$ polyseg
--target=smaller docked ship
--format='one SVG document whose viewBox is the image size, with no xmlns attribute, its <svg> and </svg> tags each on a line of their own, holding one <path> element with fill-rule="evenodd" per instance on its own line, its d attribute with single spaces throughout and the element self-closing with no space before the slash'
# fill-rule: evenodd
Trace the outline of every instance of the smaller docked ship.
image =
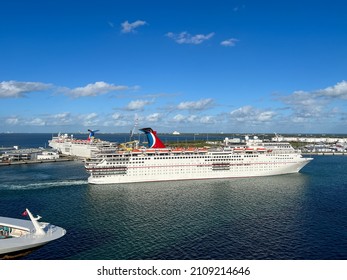
<svg viewBox="0 0 347 280">
<path fill-rule="evenodd" d="M 62 237 L 66 234 L 66 230 L 60 227 L 47 223 L 37 221 L 41 218 L 40 216 L 34 217 L 30 211 L 27 208 L 22 215 L 25 216 L 29 216 L 30 220 L 19 219 L 4 217 L 0 217 L 0 259 L 8 259 L 17 258 L 26 255 L 36 248 L 40 247 L 52 241 Z"/>
<path fill-rule="evenodd" d="M 93 154 L 105 149 L 115 148 L 118 144 L 109 141 L 105 141 L 95 138 L 95 133 L 99 130 L 93 130 L 89 129 L 89 134 L 88 139 L 76 139 L 73 135 L 63 134 L 58 133 L 58 136 L 53 136 L 51 140 L 48 141 L 50 147 L 56 150 L 63 155 L 72 156 L 80 158 L 92 158 Z"/>
</svg>

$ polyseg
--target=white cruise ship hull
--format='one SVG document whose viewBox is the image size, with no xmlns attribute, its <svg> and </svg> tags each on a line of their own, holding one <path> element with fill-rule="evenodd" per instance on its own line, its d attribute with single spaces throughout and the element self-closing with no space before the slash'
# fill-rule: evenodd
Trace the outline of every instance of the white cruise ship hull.
<svg viewBox="0 0 347 280">
<path fill-rule="evenodd" d="M 234 159 L 230 156 L 230 161 L 217 158 L 209 159 L 206 162 L 206 157 L 203 159 L 197 157 L 195 161 L 191 158 L 186 160 L 177 160 L 173 158 L 156 160 L 149 158 L 148 164 L 132 164 L 130 159 L 126 167 L 120 172 L 118 168 L 112 175 L 112 172 L 105 161 L 105 168 L 106 172 L 92 173 L 88 180 L 89 184 L 113 184 L 143 182 L 163 181 L 184 180 L 215 179 L 221 179 L 245 177 L 249 177 L 268 176 L 295 173 L 299 172 L 312 158 L 304 158 L 297 154 L 293 155 L 291 158 L 275 159 L 264 154 L 254 158 L 243 158 L 239 160 Z"/>
</svg>

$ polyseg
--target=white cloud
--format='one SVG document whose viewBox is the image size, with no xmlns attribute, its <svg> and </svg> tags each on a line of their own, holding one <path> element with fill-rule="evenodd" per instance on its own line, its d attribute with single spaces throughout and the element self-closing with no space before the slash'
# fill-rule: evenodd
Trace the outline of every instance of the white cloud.
<svg viewBox="0 0 347 280">
<path fill-rule="evenodd" d="M 170 32 L 166 34 L 166 36 L 174 40 L 176 43 L 181 44 L 196 44 L 194 45 L 200 44 L 207 40 L 208 40 L 213 37 L 215 33 L 213 32 L 205 35 L 203 34 L 192 35 L 185 31 L 178 34 L 177 34 Z"/>
<path fill-rule="evenodd" d="M 145 106 L 153 103 L 153 101 L 145 100 L 134 100 L 132 101 L 127 105 L 125 109 L 131 111 L 139 110 L 143 110 L 143 109 Z"/>
<path fill-rule="evenodd" d="M 110 127 L 131 127 L 132 124 L 129 116 L 120 114 L 121 113 L 113 113 L 110 119 L 108 116 L 106 120 L 102 122 L 102 125 Z"/>
<path fill-rule="evenodd" d="M 140 20 L 138 20 L 132 23 L 130 23 L 127 21 L 123 22 L 121 25 L 122 29 L 121 32 L 124 33 L 133 33 L 137 30 L 134 30 L 139 27 L 147 24 L 147 22 Z"/>
<path fill-rule="evenodd" d="M 58 119 L 64 119 L 70 116 L 70 113 L 66 112 L 62 113 L 55 114 L 51 117 Z"/>
<path fill-rule="evenodd" d="M 91 113 L 89 114 L 84 116 L 84 119 L 89 120 L 94 119 L 99 115 L 96 113 Z"/>
<path fill-rule="evenodd" d="M 32 92 L 43 91 L 51 87 L 51 86 L 52 85 L 38 82 L 21 82 L 15 81 L 11 80 L 13 81 L 4 81 L 0 83 L 0 98 L 4 98 L 25 97 L 25 94 L 28 93 Z"/>
<path fill-rule="evenodd" d="M 126 117 L 128 116 L 126 116 L 118 113 L 114 113 L 113 115 L 112 113 L 112 119 L 115 120 L 111 123 L 115 126 L 130 126 L 130 122 L 128 118 Z"/>
<path fill-rule="evenodd" d="M 178 122 L 185 122 L 183 121 L 187 118 L 185 116 L 181 114 L 178 114 L 173 117 L 173 121 Z"/>
<path fill-rule="evenodd" d="M 312 106 L 316 104 L 316 96 L 313 94 L 309 92 L 301 91 L 295 91 L 290 95 L 282 98 L 283 101 L 287 104 L 298 106 Z"/>
<path fill-rule="evenodd" d="M 241 107 L 231 112 L 230 111 L 230 115 L 238 121 L 243 121 L 247 119 L 250 115 L 253 109 L 252 106 L 243 106 L 245 107 Z"/>
<path fill-rule="evenodd" d="M 323 97 L 328 98 L 347 99 L 347 81 L 342 81 L 333 86 L 328 87 L 324 89 L 312 91 L 311 92 L 307 91 L 303 91 L 301 90 L 295 91 L 291 94 L 286 96 L 282 96 L 277 99 L 287 104 L 298 108 L 307 107 L 307 108 L 314 107 L 322 107 L 328 104 L 332 100 L 323 99 Z"/>
<path fill-rule="evenodd" d="M 196 115 L 191 115 L 185 116 L 181 114 L 178 114 L 174 116 L 172 120 L 177 123 L 183 123 L 202 124 L 212 124 L 216 122 L 215 116 L 202 116 L 200 117 Z"/>
<path fill-rule="evenodd" d="M 325 122 L 327 124 L 332 122 L 332 119 L 336 118 L 343 113 L 338 106 L 342 106 L 341 100 L 347 100 L 347 82 L 343 80 L 335 85 L 328 87 L 324 89 L 309 91 L 298 90 L 289 95 L 276 98 L 286 104 L 291 112 L 291 114 L 288 118 L 294 123 L 301 123 L 307 125 L 310 123 L 316 126 Z"/>
<path fill-rule="evenodd" d="M 196 110 L 196 111 L 208 109 L 208 108 L 212 107 L 214 102 L 212 98 L 207 98 L 209 99 L 203 99 L 196 101 L 191 101 L 181 102 L 177 107 L 177 109 L 182 110 Z"/>
<path fill-rule="evenodd" d="M 271 110 L 266 111 L 255 108 L 251 106 L 243 106 L 231 112 L 230 113 L 231 118 L 239 122 L 245 122 L 251 124 L 261 123 L 271 121 L 274 117 L 277 114 L 273 111 L 269 111 Z"/>
<path fill-rule="evenodd" d="M 198 116 L 196 115 L 190 115 L 187 117 L 187 121 L 190 122 L 196 122 L 198 118 Z"/>
<path fill-rule="evenodd" d="M 95 96 L 103 94 L 114 91 L 126 90 L 129 89 L 127 86 L 116 85 L 107 83 L 102 81 L 98 81 L 100 82 L 96 82 L 93 84 L 89 84 L 84 87 L 79 87 L 72 89 L 66 89 L 66 87 L 63 91 L 69 95 L 73 96 L 74 97 L 78 97 Z"/>
<path fill-rule="evenodd" d="M 11 118 L 7 118 L 5 121 L 6 124 L 11 125 L 17 125 L 19 122 L 19 118 L 15 117 L 9 117 Z"/>
<path fill-rule="evenodd" d="M 314 118 L 318 118 L 323 117 L 324 110 L 328 103 L 328 101 L 321 98 L 316 94 L 308 92 L 302 91 L 295 91 L 290 95 L 278 98 L 283 102 L 288 105 L 293 112 L 291 119 L 298 119 L 296 120 L 307 119 L 311 120 Z"/>
<path fill-rule="evenodd" d="M 39 126 L 44 126 L 46 123 L 46 121 L 40 118 L 35 118 L 27 122 L 28 125 Z"/>
<path fill-rule="evenodd" d="M 64 125 L 71 124 L 73 121 L 71 114 L 69 112 L 66 112 L 62 113 L 54 114 L 50 116 L 49 115 L 47 119 L 50 119 L 50 124 L 55 125 Z"/>
<path fill-rule="evenodd" d="M 115 113 L 112 115 L 112 119 L 117 120 L 121 119 L 122 118 L 121 114 L 117 113 Z"/>
<path fill-rule="evenodd" d="M 41 126 L 54 125 L 58 125 L 58 126 L 70 124 L 73 122 L 73 118 L 71 117 L 70 113 L 62 113 L 58 114 L 46 115 L 43 117 L 35 117 L 35 116 L 27 118 L 19 117 L 9 117 L 5 120 L 5 124 L 7 125 L 11 125 L 32 126 Z"/>
<path fill-rule="evenodd" d="M 114 126 L 118 127 L 122 126 L 125 127 L 123 126 L 129 127 L 130 123 L 128 121 L 124 120 L 117 120 L 113 123 L 114 125 Z"/>
<path fill-rule="evenodd" d="M 319 90 L 315 92 L 318 96 L 321 96 L 335 98 L 347 99 L 347 82 L 343 80 L 343 81 L 340 82 L 333 86 L 325 88 L 326 89 Z"/>
<path fill-rule="evenodd" d="M 261 122 L 271 121 L 274 116 L 275 116 L 275 112 L 271 111 L 263 111 L 265 112 L 260 112 L 257 117 L 257 120 Z"/>
<path fill-rule="evenodd" d="M 205 124 L 212 124 L 216 122 L 215 119 L 215 117 L 213 116 L 203 116 L 202 118 L 201 116 L 200 123 Z"/>
<path fill-rule="evenodd" d="M 230 38 L 230 39 L 225 40 L 220 43 L 222 46 L 231 47 L 235 46 L 236 44 L 239 40 L 234 38 Z"/>
<path fill-rule="evenodd" d="M 149 114 L 146 118 L 146 121 L 151 122 L 158 122 L 160 120 L 161 116 L 159 113 L 154 113 L 150 115 Z"/>
<path fill-rule="evenodd" d="M 86 115 L 82 115 L 78 117 L 80 121 L 81 123 L 82 121 L 83 126 L 97 126 L 99 122 L 98 118 L 98 114 L 93 112 L 93 113 L 88 114 Z"/>
</svg>

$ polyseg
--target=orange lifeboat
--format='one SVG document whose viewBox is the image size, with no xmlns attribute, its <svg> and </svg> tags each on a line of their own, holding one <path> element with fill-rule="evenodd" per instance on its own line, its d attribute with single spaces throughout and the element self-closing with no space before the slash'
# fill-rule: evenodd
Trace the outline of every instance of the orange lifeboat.
<svg viewBox="0 0 347 280">
<path fill-rule="evenodd" d="M 176 149 L 172 149 L 172 153 L 181 153 L 185 150 L 182 148 L 174 148 Z"/>
</svg>

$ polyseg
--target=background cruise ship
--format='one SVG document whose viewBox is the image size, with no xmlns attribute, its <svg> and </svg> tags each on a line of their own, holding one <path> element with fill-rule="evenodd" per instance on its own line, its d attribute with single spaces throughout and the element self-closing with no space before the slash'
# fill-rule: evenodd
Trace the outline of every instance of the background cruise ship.
<svg viewBox="0 0 347 280">
<path fill-rule="evenodd" d="M 80 158 L 92 158 L 93 154 L 100 151 L 104 149 L 114 148 L 118 145 L 116 143 L 105 141 L 95 138 L 95 134 L 98 130 L 93 131 L 89 129 L 89 134 L 88 139 L 84 140 L 74 138 L 73 135 L 63 134 L 58 133 L 58 136 L 53 136 L 51 140 L 48 141 L 50 147 L 56 150 L 60 153 L 64 155 L 73 156 Z"/>
<path fill-rule="evenodd" d="M 191 148 L 187 149 L 175 148 L 167 148 L 151 128 L 145 128 L 140 130 L 147 134 L 149 148 L 138 148 L 130 150 L 116 150 L 106 153 L 100 152 L 86 162 L 85 166 L 90 175 L 88 182 L 94 184 L 103 184 L 160 181 L 179 180 L 204 179 L 262 176 L 286 174 L 299 172 L 312 158 L 306 158 L 302 157 L 301 152 L 293 148 L 289 143 L 281 142 L 264 142 L 256 138 L 250 139 L 246 136 L 246 141 L 243 145 L 238 145 L 209 148 Z"/>
</svg>

